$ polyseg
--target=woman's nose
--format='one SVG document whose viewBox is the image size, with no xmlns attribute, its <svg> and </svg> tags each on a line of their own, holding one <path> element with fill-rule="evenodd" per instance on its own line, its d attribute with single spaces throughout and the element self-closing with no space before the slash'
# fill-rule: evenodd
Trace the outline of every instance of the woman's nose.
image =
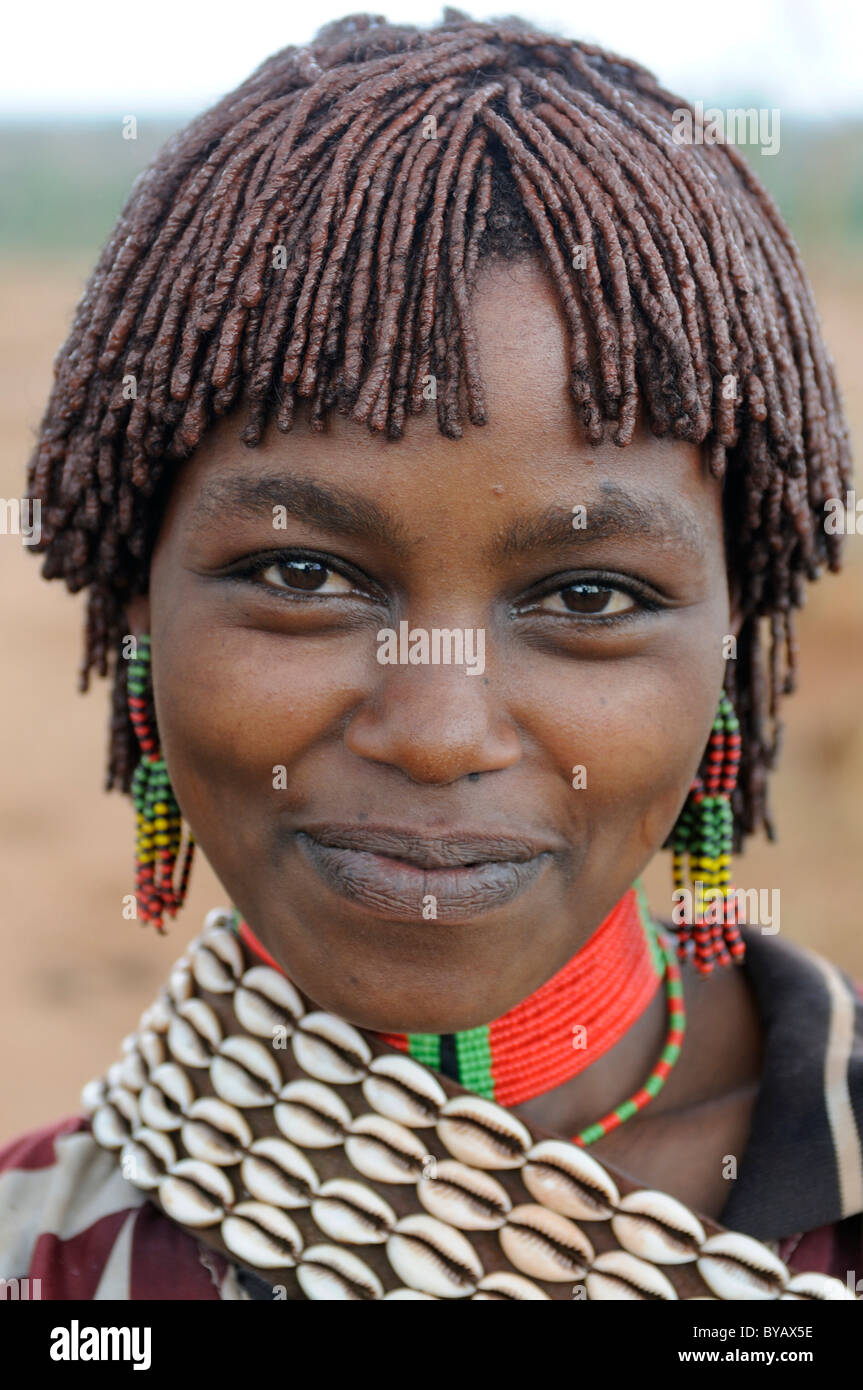
<svg viewBox="0 0 863 1390">
<path fill-rule="evenodd" d="M 416 782 L 445 785 L 471 773 L 501 770 L 519 762 L 523 752 L 517 727 L 497 694 L 493 675 L 470 674 L 467 666 L 423 664 L 385 664 L 376 688 L 352 715 L 346 734 L 347 747 L 359 756 L 396 767 Z"/>
</svg>

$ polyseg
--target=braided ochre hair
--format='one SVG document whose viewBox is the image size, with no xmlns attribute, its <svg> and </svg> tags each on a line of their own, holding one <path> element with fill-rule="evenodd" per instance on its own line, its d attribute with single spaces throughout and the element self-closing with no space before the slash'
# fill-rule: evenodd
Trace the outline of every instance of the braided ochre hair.
<svg viewBox="0 0 863 1390">
<path fill-rule="evenodd" d="M 798 251 L 771 198 L 732 145 L 675 142 L 672 113 L 691 109 L 635 63 L 509 18 L 483 23 L 449 7 L 430 30 L 360 13 L 323 27 L 307 47 L 287 47 L 266 60 L 242 85 L 172 138 L 137 182 L 93 273 L 55 366 L 55 381 L 29 468 L 28 495 L 42 500 L 44 575 L 90 591 L 81 689 L 93 668 L 115 680 L 107 786 L 128 790 L 138 753 L 126 707 L 126 662 L 118 657 L 128 597 L 147 588 L 149 561 L 175 462 L 189 457 L 215 418 L 243 405 L 245 444 L 257 445 L 270 416 L 289 431 L 297 398 L 310 398 L 310 427 L 319 429 L 331 407 L 395 439 L 424 403 L 424 383 L 436 377 L 438 427 L 450 438 L 487 419 L 470 298 L 482 257 L 538 255 L 552 277 L 569 326 L 569 389 L 589 441 L 629 443 L 640 411 L 654 432 L 701 444 L 712 473 L 724 478 L 726 544 L 743 614 L 736 661 L 727 662 L 726 689 L 738 713 L 744 745 L 735 807 L 738 838 L 769 822 L 765 780 L 778 752 L 778 698 L 793 688 L 796 662 L 792 612 L 824 564 L 838 570 L 840 537 L 824 534 L 824 503 L 849 485 L 849 444 L 834 373 Z M 769 653 L 760 650 L 764 622 L 770 622 Z"/>
</svg>

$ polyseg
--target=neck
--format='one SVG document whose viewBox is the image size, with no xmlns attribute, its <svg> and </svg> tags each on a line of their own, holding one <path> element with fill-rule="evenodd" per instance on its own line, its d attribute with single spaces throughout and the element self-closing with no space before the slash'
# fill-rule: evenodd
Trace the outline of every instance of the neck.
<svg viewBox="0 0 863 1390">
<path fill-rule="evenodd" d="M 604 1056 L 640 1019 L 656 996 L 664 973 L 664 960 L 640 884 L 627 891 L 583 946 L 550 980 L 499 1018 L 487 1024 L 455 1034 L 380 1034 L 381 1039 L 441 1072 L 468 1089 L 510 1108 L 564 1084 Z M 280 968 L 257 941 L 246 923 L 239 921 L 240 937 L 269 965 Z"/>
</svg>

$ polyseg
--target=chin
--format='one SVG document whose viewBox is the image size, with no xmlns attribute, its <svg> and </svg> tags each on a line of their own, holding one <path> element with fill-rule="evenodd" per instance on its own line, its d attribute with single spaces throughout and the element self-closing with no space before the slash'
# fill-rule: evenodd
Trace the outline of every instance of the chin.
<svg viewBox="0 0 863 1390">
<path fill-rule="evenodd" d="M 301 959 L 295 943 L 276 954 L 290 978 L 314 1006 L 335 1014 L 359 1028 L 379 1033 L 454 1033 L 484 1025 L 503 1014 L 530 991 L 530 982 L 512 987 L 504 998 L 495 990 L 493 977 L 485 981 L 482 974 L 491 967 L 488 953 L 454 961 L 448 952 L 432 965 L 383 949 L 363 952 L 358 958 L 355 938 L 347 951 L 328 945 L 323 962 L 317 950 L 313 958 Z"/>
</svg>

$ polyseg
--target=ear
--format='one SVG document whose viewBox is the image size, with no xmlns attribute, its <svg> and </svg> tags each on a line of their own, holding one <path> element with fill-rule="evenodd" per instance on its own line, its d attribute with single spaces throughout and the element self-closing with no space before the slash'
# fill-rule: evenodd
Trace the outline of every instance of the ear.
<svg viewBox="0 0 863 1390">
<path fill-rule="evenodd" d="M 126 604 L 126 612 L 131 633 L 138 637 L 148 634 L 150 630 L 150 600 L 147 594 L 133 596 Z"/>
<path fill-rule="evenodd" d="M 739 584 L 734 574 L 728 576 L 728 584 L 730 615 L 730 630 L 734 637 L 738 636 L 743 621 L 743 617 Z"/>
</svg>

